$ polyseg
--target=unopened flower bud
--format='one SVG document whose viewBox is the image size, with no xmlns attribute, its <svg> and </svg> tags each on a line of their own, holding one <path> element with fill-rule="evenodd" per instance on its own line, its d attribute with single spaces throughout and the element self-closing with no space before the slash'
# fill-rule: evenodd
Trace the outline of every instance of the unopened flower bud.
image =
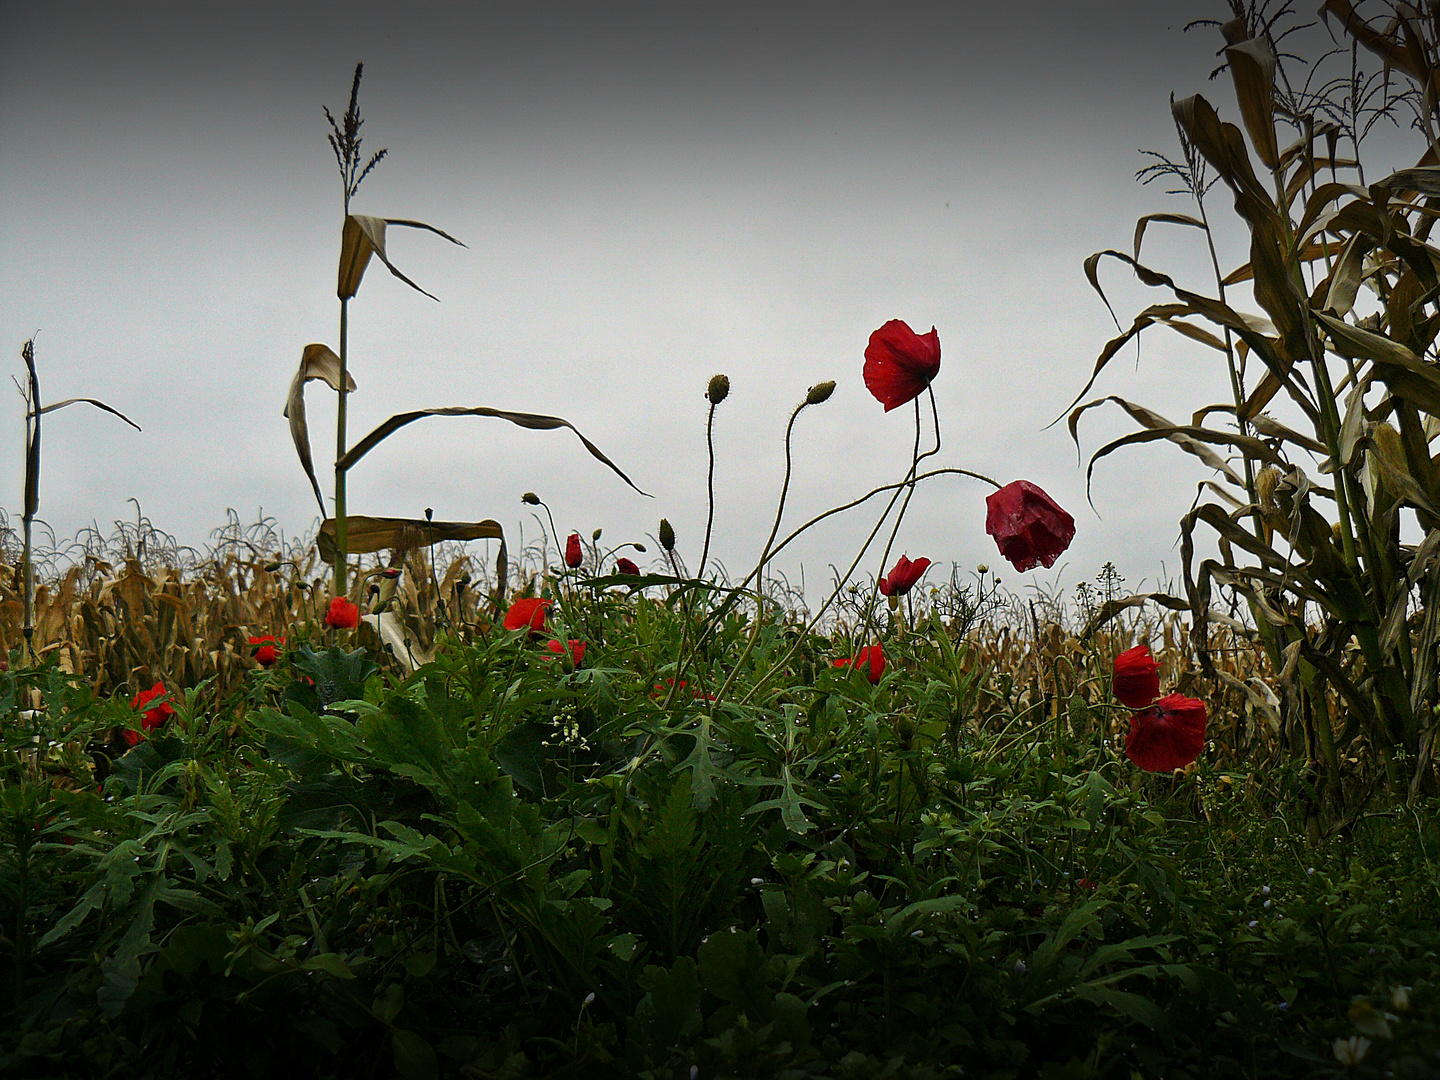
<svg viewBox="0 0 1440 1080">
<path fill-rule="evenodd" d="M 643 544 L 639 543 L 634 543 L 630 546 L 632 546 L 634 550 L 640 553 L 645 553 L 647 550 Z"/>
<path fill-rule="evenodd" d="M 728 395 L 730 391 L 730 382 L 727 376 L 723 374 L 716 374 L 710 380 L 707 389 L 706 396 L 712 406 L 721 403 Z"/>
<path fill-rule="evenodd" d="M 534 492 L 525 492 L 521 498 L 523 503 L 531 505 L 540 505 L 540 500 Z"/>
<path fill-rule="evenodd" d="M 987 564 L 982 564 L 977 565 L 977 571 L 982 577 L 989 572 L 989 568 Z"/>
<path fill-rule="evenodd" d="M 659 540 L 663 549 L 668 552 L 673 551 L 675 546 L 675 534 L 673 528 L 666 518 L 661 518 L 659 525 Z"/>
<path fill-rule="evenodd" d="M 807 393 L 806 400 L 806 405 L 818 405 L 828 400 L 835 390 L 836 384 L 834 380 L 830 380 L 812 386 Z"/>
<path fill-rule="evenodd" d="M 602 534 L 602 529 L 596 528 L 592 534 L 592 542 L 598 543 Z"/>
</svg>

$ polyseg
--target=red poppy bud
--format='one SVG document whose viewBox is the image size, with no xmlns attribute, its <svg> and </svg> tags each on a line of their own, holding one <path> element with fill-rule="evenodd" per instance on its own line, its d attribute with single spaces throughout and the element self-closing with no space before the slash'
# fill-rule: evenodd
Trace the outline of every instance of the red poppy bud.
<svg viewBox="0 0 1440 1080">
<path fill-rule="evenodd" d="M 567 566 L 573 569 L 580 567 L 583 561 L 583 554 L 579 532 L 572 532 L 567 539 L 565 551 L 565 561 Z"/>
<path fill-rule="evenodd" d="M 902 596 L 910 591 L 931 564 L 930 559 L 924 558 L 912 562 L 903 554 L 893 569 L 879 584 L 879 591 L 886 596 Z"/>
<path fill-rule="evenodd" d="M 1170 694 L 1134 715 L 1126 743 L 1126 756 L 1137 765 L 1148 772 L 1169 772 L 1189 765 L 1198 757 L 1204 745 L 1207 714 L 1204 702 L 1178 694 Z"/>
<path fill-rule="evenodd" d="M 1024 480 L 1017 480 L 987 496 L 986 532 L 994 538 L 1001 553 L 1020 573 L 1040 565 L 1049 569 L 1072 541 L 1075 533 L 1075 520 L 1035 484 Z"/>
<path fill-rule="evenodd" d="M 1131 709 L 1142 709 L 1150 705 L 1159 695 L 1159 681 L 1158 668 L 1152 657 L 1148 646 L 1142 644 L 1121 653 L 1115 659 L 1113 667 L 1112 688 L 1115 698 Z"/>
<path fill-rule="evenodd" d="M 927 335 L 917 335 L 903 320 L 891 320 L 871 334 L 865 353 L 864 381 L 873 396 L 884 405 L 886 413 L 914 399 L 928 387 L 940 369 L 940 345 L 937 331 L 933 328 Z"/>
<path fill-rule="evenodd" d="M 638 565 L 628 558 L 621 557 L 616 560 L 616 571 L 621 574 L 639 576 L 640 572 Z"/>
<path fill-rule="evenodd" d="M 283 636 L 264 635 L 248 637 L 248 644 L 253 647 L 258 646 L 252 654 L 255 660 L 263 666 L 268 667 L 274 664 L 279 658 L 280 654 L 277 646 L 282 645 L 285 640 Z"/>
<path fill-rule="evenodd" d="M 514 631 L 528 626 L 531 638 L 537 636 L 544 626 L 547 610 L 551 605 L 551 600 L 540 598 L 522 598 L 514 602 L 506 613 L 503 623 L 506 630 Z"/>
<path fill-rule="evenodd" d="M 359 607 L 344 597 L 337 597 L 332 600 L 324 620 L 327 626 L 337 629 L 355 629 L 359 622 Z"/>
<path fill-rule="evenodd" d="M 844 658 L 833 661 L 833 666 L 841 668 L 858 668 L 862 665 L 868 665 L 868 677 L 871 684 L 878 684 L 885 670 L 886 662 L 881 644 L 877 644 L 863 648 L 852 658 Z"/>
</svg>

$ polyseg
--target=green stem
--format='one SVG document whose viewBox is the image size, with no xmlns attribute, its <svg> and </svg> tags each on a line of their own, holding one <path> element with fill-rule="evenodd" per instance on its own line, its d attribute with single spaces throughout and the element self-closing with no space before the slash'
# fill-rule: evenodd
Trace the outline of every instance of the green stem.
<svg viewBox="0 0 1440 1080">
<path fill-rule="evenodd" d="M 336 546 L 334 566 L 335 594 L 339 598 L 347 595 L 348 528 L 346 490 L 346 471 L 340 464 L 347 450 L 348 300 L 341 299 L 339 342 L 340 369 L 338 395 L 336 438 L 335 495 L 335 542 Z"/>
</svg>

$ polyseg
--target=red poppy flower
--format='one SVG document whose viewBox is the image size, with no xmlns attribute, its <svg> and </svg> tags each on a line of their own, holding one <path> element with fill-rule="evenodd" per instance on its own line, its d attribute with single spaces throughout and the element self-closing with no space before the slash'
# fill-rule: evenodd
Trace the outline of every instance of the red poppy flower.
<svg viewBox="0 0 1440 1080">
<path fill-rule="evenodd" d="M 884 405 L 887 412 L 912 400 L 924 391 L 940 369 L 940 345 L 937 331 L 933 328 L 927 335 L 917 335 L 903 320 L 890 320 L 871 334 L 865 353 L 863 373 L 865 384 L 874 397 Z"/>
<path fill-rule="evenodd" d="M 255 660 L 263 666 L 268 668 L 278 660 L 280 654 L 277 646 L 282 645 L 285 640 L 283 636 L 264 635 L 248 637 L 249 646 L 258 646 L 252 654 Z"/>
<path fill-rule="evenodd" d="M 579 532 L 572 532 L 567 539 L 565 551 L 565 561 L 567 566 L 573 569 L 580 567 L 583 561 L 583 554 Z"/>
<path fill-rule="evenodd" d="M 157 681 L 151 689 L 137 693 L 131 703 L 132 709 L 143 714 L 141 725 L 145 732 L 156 730 L 174 715 L 174 708 L 167 702 L 163 702 L 152 708 L 146 708 L 149 703 L 157 698 L 164 696 L 167 692 L 162 682 Z M 125 741 L 132 747 L 137 745 L 143 735 L 139 732 L 127 728 L 122 731 Z"/>
<path fill-rule="evenodd" d="M 1134 715 L 1126 743 L 1126 756 L 1143 769 L 1150 772 L 1167 772 L 1187 766 L 1195 760 L 1203 749 L 1207 716 L 1203 701 L 1172 693 Z"/>
<path fill-rule="evenodd" d="M 587 643 L 581 640 L 569 639 L 568 645 L 574 666 L 578 668 L 581 664 L 586 651 Z M 558 640 L 552 639 L 546 644 L 549 651 L 560 656 L 565 655 L 566 647 Z"/>
<path fill-rule="evenodd" d="M 344 597 L 337 597 L 332 600 L 325 616 L 325 622 L 327 626 L 337 629 L 355 629 L 359 622 L 359 607 Z"/>
<path fill-rule="evenodd" d="M 1159 695 L 1158 667 L 1152 657 L 1148 646 L 1142 644 L 1125 651 L 1115 658 L 1113 668 L 1112 687 L 1115 698 L 1131 709 L 1143 709 L 1150 705 Z"/>
<path fill-rule="evenodd" d="M 986 532 L 994 537 L 1001 554 L 1021 573 L 1039 565 L 1049 569 L 1072 541 L 1075 533 L 1075 520 L 1034 483 L 1018 479 L 988 496 Z"/>
<path fill-rule="evenodd" d="M 912 562 L 903 554 L 889 574 L 880 581 L 879 590 L 885 596 L 899 596 L 907 594 L 932 563 L 927 557 Z"/>
<path fill-rule="evenodd" d="M 868 664 L 868 677 L 871 684 L 878 684 L 885 670 L 886 663 L 881 644 L 878 643 L 861 649 L 855 657 L 838 659 L 833 661 L 833 665 L 840 668 L 849 667 L 859 668 L 863 664 Z"/>
<path fill-rule="evenodd" d="M 544 626 L 547 610 L 551 605 L 551 600 L 540 598 L 523 598 L 515 601 L 506 613 L 503 623 L 505 629 L 513 631 L 529 626 L 531 637 L 537 636 Z"/>
<path fill-rule="evenodd" d="M 616 569 L 617 573 L 629 575 L 640 576 L 640 570 L 638 565 L 628 558 L 621 557 L 616 560 Z"/>
</svg>

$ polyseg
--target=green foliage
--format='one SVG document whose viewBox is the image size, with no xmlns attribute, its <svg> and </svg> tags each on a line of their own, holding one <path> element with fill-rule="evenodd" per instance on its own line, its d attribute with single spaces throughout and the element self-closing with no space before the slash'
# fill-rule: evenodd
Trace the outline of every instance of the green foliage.
<svg viewBox="0 0 1440 1080">
<path fill-rule="evenodd" d="M 186 694 L 173 721 L 112 761 L 107 733 L 130 715 L 127 701 L 102 701 L 52 665 L 0 673 L 4 758 L 0 802 L 0 993 L 7 1018 L 0 1056 L 6 1075 L 247 1075 L 302 1070 L 318 1075 L 487 1076 L 802 1077 L 1119 1075 L 1427 1075 L 1440 1041 L 1433 921 L 1440 839 L 1432 810 L 1356 819 L 1349 844 L 1310 848 L 1283 769 L 1239 784 L 1202 764 L 1184 778 L 1138 776 L 1094 733 L 1104 705 L 1058 701 L 1051 717 L 1012 697 L 1014 681 L 987 671 L 938 618 L 887 642 L 888 672 L 879 685 L 826 661 L 848 645 L 815 638 L 765 693 L 738 704 L 794 643 L 782 630 L 760 634 L 725 703 L 708 701 L 706 669 L 673 695 L 662 658 L 677 656 L 686 623 L 678 607 L 602 596 L 574 602 L 564 617 L 588 636 L 587 666 L 567 674 L 548 652 L 514 635 L 481 635 L 400 681 L 386 681 L 361 653 L 295 647 L 290 665 L 223 701 L 204 688 Z M 715 664 L 743 654 L 749 631 L 734 625 L 705 654 Z"/>
</svg>

